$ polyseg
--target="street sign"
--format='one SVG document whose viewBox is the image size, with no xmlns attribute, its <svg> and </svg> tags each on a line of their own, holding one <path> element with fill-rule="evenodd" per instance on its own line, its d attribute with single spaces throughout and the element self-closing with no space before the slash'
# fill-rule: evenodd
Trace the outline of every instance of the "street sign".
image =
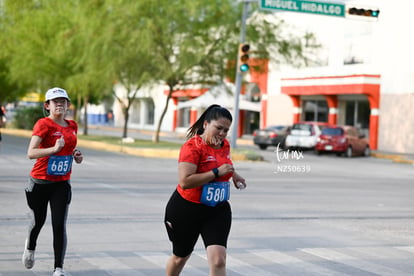
<svg viewBox="0 0 414 276">
<path fill-rule="evenodd" d="M 342 17 L 345 17 L 345 4 L 325 2 L 308 1 L 298 0 L 259 0 L 260 8 L 270 10 L 279 10 L 295 12 L 309 13 L 322 15 Z"/>
</svg>

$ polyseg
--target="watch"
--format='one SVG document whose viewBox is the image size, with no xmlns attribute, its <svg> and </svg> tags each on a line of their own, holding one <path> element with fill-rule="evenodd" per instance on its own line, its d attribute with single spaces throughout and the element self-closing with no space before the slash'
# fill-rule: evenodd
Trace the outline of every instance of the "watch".
<svg viewBox="0 0 414 276">
<path fill-rule="evenodd" d="M 215 176 L 215 178 L 219 178 L 219 172 L 218 168 L 213 168 L 212 170 Z"/>
</svg>

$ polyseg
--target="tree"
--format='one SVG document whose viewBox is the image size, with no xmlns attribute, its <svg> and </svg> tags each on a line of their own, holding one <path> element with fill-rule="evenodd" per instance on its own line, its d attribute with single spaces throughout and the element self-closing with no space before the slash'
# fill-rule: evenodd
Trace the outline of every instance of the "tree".
<svg viewBox="0 0 414 276">
<path fill-rule="evenodd" d="M 102 31 L 107 29 L 105 24 L 108 13 L 101 1 L 88 0 L 80 1 L 38 0 L 34 1 L 24 0 L 9 1 L 5 0 L 4 11 L 7 24 L 4 28 L 9 39 L 5 45 L 10 59 L 10 76 L 13 81 L 21 83 L 36 90 L 44 91 L 48 88 L 55 86 L 61 86 L 67 89 L 74 103 L 82 104 L 86 107 L 89 102 L 98 102 L 104 96 L 104 92 L 110 93 L 113 83 L 111 67 L 105 51 L 110 41 L 110 35 Z M 87 135 L 87 115 L 85 111 L 84 132 Z"/>
<path fill-rule="evenodd" d="M 21 97 L 25 95 L 26 91 L 26 87 L 23 86 L 21 82 L 12 79 L 10 72 L 10 66 L 11 58 L 5 46 L 8 42 L 10 38 L 7 33 L 8 18 L 4 16 L 0 16 L 0 45 L 2 45 L 2 51 L 0 51 L 0 106 L 4 103 L 15 102 Z"/>
<path fill-rule="evenodd" d="M 0 106 L 4 105 L 3 104 L 3 103 L 12 102 L 16 101 L 18 98 L 24 95 L 25 91 L 24 89 L 19 89 L 19 88 L 17 83 L 10 80 L 10 77 L 8 65 L 6 59 L 0 58 Z"/>
<path fill-rule="evenodd" d="M 158 142 L 161 125 L 168 108 L 173 92 L 191 85 L 211 86 L 222 82 L 226 78 L 234 79 L 235 71 L 235 63 L 230 62 L 236 58 L 238 49 L 241 8 L 235 1 L 176 0 L 176 1 L 161 0 L 148 2 L 145 7 L 147 16 L 144 20 L 148 30 L 153 34 L 150 38 L 153 50 L 152 60 L 158 68 L 157 77 L 164 82 L 168 88 L 168 92 L 163 111 L 158 122 L 153 138 L 153 142 Z M 282 37 L 278 30 L 282 28 L 283 23 L 266 20 L 266 16 L 255 16 L 249 22 L 247 37 L 253 42 L 257 50 L 256 54 L 258 58 L 272 58 L 273 53 L 277 53 L 279 60 L 298 60 L 305 59 L 303 52 L 303 42 L 301 38 L 291 37 Z M 229 71 L 228 64 L 234 65 Z M 255 15 L 259 13 L 256 6 Z"/>
<path fill-rule="evenodd" d="M 234 79 L 235 72 L 234 61 L 237 55 L 241 8 L 237 1 L 229 0 L 214 1 L 192 0 L 169 0 L 147 1 L 125 0 L 75 0 L 71 1 L 49 0 L 3 0 L 1 17 L 4 47 L 7 80 L 20 86 L 43 91 L 52 86 L 62 86 L 67 89 L 77 107 L 85 106 L 84 133 L 87 134 L 87 103 L 98 103 L 113 92 L 114 83 L 121 83 L 127 90 L 126 100 L 118 98 L 121 103 L 125 117 L 123 137 L 127 132 L 129 110 L 141 88 L 161 83 L 167 87 L 166 101 L 154 134 L 153 141 L 158 143 L 160 129 L 174 91 L 192 86 L 207 87 L 221 83 L 226 79 Z M 266 19 L 266 16 L 253 16 L 259 13 L 256 9 L 248 22 L 247 37 L 255 46 L 257 58 L 275 59 L 271 56 L 276 54 L 278 59 L 297 61 L 305 60 L 303 39 L 299 37 L 285 37 L 281 35 L 282 23 Z"/>
<path fill-rule="evenodd" d="M 139 1 L 124 1 L 122 5 L 112 6 L 113 14 L 120 15 L 111 19 L 113 32 L 111 52 L 111 56 L 118 57 L 113 60 L 114 71 L 117 83 L 121 84 L 126 90 L 125 97 L 119 97 L 114 91 L 113 95 L 121 106 L 124 117 L 124 123 L 122 137 L 127 137 L 130 109 L 136 100 L 141 88 L 148 86 L 151 82 L 155 81 L 156 71 L 158 67 L 154 65 L 151 53 L 152 51 L 149 37 L 152 35 L 149 31 L 145 29 L 145 25 L 142 19 L 145 15 L 142 8 L 143 2 Z"/>
<path fill-rule="evenodd" d="M 235 8 L 230 1 L 192 1 L 184 0 L 172 1 L 162 0 L 157 2 L 147 1 L 145 9 L 147 16 L 144 20 L 146 27 L 153 34 L 150 38 L 153 51 L 153 61 L 157 68 L 157 77 L 168 87 L 168 91 L 164 107 L 157 125 L 153 141 L 158 142 L 161 125 L 167 111 L 170 100 L 174 91 L 189 85 L 198 84 L 209 85 L 219 82 L 224 72 L 223 62 L 227 53 L 225 49 L 231 39 L 227 40 L 232 35 L 227 32 L 229 24 L 236 22 L 233 9 Z"/>
</svg>

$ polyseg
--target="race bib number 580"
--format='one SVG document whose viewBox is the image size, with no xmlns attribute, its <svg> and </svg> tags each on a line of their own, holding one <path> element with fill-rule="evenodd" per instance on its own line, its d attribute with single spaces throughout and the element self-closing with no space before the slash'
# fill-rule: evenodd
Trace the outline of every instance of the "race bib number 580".
<svg viewBox="0 0 414 276">
<path fill-rule="evenodd" d="M 73 158 L 71 154 L 66 156 L 50 156 L 49 159 L 47 173 L 49 175 L 65 175 L 71 170 L 72 162 Z"/>
<path fill-rule="evenodd" d="M 230 195 L 229 186 L 230 186 L 229 182 L 211 182 L 204 185 L 203 186 L 200 202 L 206 205 L 215 207 L 218 203 L 223 202 L 228 200 Z"/>
</svg>

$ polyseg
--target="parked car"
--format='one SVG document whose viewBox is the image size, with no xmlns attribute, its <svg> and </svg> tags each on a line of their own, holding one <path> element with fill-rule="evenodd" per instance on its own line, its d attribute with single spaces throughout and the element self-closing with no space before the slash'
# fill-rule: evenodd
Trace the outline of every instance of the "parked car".
<svg viewBox="0 0 414 276">
<path fill-rule="evenodd" d="M 356 127 L 350 126 L 335 126 L 333 127 L 328 127 L 323 129 L 321 134 L 315 147 L 315 153 L 320 154 L 326 152 L 334 152 L 339 156 L 343 154 L 348 157 L 356 155 L 369 156 L 370 152 L 369 141 L 365 137 Z"/>
<path fill-rule="evenodd" d="M 290 132 L 287 136 L 285 142 L 285 147 L 289 149 L 314 149 L 318 138 L 323 128 L 330 126 L 328 123 L 322 122 L 309 122 L 300 122 L 293 124 Z"/>
<path fill-rule="evenodd" d="M 276 146 L 280 143 L 280 148 L 284 148 L 285 142 L 286 137 L 291 127 L 290 126 L 280 125 L 273 125 L 263 129 L 255 130 L 253 133 L 253 140 L 254 144 L 258 146 L 259 148 L 263 150 L 267 149 L 268 146 Z"/>
</svg>

